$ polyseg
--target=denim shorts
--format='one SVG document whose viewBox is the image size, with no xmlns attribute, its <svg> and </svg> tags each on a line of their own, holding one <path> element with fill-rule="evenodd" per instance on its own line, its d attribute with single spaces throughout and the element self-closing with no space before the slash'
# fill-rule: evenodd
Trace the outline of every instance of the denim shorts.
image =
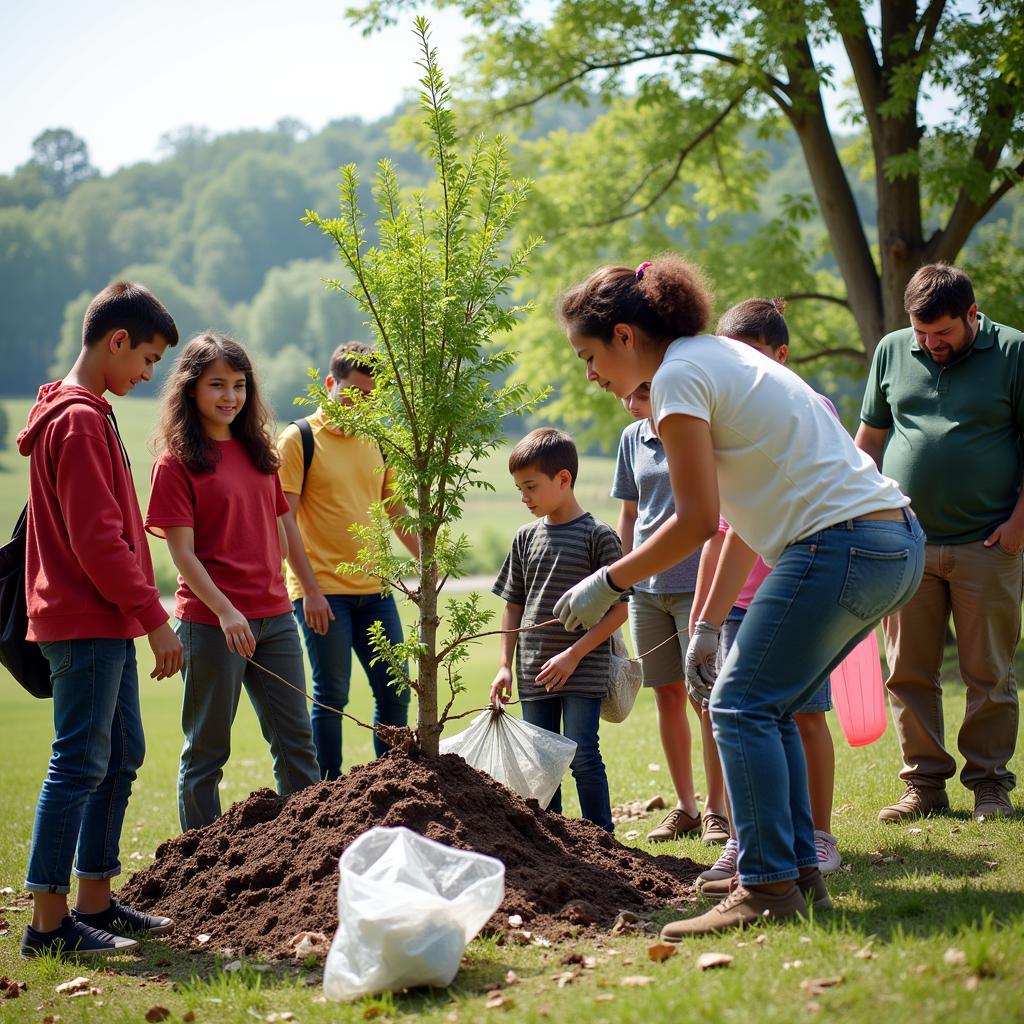
<svg viewBox="0 0 1024 1024">
<path fill-rule="evenodd" d="M 826 674 L 822 677 L 818 686 L 804 702 L 794 709 L 794 714 L 826 713 L 832 709 L 830 675 Z M 735 605 L 730 611 L 722 627 L 720 657 L 723 663 L 734 643 L 741 624 L 746 616 L 747 609 Z"/>
</svg>

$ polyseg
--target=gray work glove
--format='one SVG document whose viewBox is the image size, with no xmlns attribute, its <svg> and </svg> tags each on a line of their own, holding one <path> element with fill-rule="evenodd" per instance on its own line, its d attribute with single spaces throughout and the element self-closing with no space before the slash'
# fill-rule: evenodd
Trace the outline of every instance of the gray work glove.
<svg viewBox="0 0 1024 1024">
<path fill-rule="evenodd" d="M 553 610 L 567 631 L 574 632 L 583 629 L 590 629 L 600 621 L 611 607 L 621 598 L 623 592 L 612 587 L 607 580 L 607 567 L 603 566 L 567 591 L 558 599 Z"/>
<path fill-rule="evenodd" d="M 698 621 L 688 644 L 685 661 L 685 676 L 688 692 L 703 708 L 707 707 L 718 673 L 718 655 L 720 643 L 720 628 L 706 621 Z"/>
</svg>

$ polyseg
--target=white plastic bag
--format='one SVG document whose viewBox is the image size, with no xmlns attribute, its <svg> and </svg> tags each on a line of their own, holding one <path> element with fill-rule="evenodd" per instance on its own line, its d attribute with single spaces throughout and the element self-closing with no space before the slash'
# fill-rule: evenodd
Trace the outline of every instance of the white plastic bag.
<svg viewBox="0 0 1024 1024">
<path fill-rule="evenodd" d="M 500 860 L 474 852 L 454 849 L 421 836 L 404 827 L 375 827 L 358 837 L 340 857 L 339 925 L 326 960 L 323 987 L 327 998 L 347 1001 L 369 994 L 421 985 L 448 986 L 456 975 L 467 943 L 475 936 L 504 899 L 504 866 Z"/>
<path fill-rule="evenodd" d="M 612 633 L 609 661 L 609 678 L 608 691 L 601 704 L 601 718 L 611 723 L 620 723 L 628 717 L 642 684 L 643 678 L 641 663 L 637 660 L 630 658 L 620 631 Z"/>
<path fill-rule="evenodd" d="M 471 765 L 525 798 L 534 798 L 544 809 L 549 804 L 576 752 L 577 742 L 512 716 L 500 708 L 491 708 L 479 715 L 466 730 L 440 742 L 440 753 L 456 753 Z"/>
</svg>

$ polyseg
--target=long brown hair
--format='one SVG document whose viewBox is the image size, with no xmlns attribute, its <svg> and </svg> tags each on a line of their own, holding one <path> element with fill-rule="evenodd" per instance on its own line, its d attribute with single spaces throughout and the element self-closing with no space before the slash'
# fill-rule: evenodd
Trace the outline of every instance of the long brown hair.
<svg viewBox="0 0 1024 1024">
<path fill-rule="evenodd" d="M 255 466 L 263 473 L 276 473 L 280 461 L 271 429 L 271 413 L 261 398 L 251 362 L 243 347 L 236 341 L 218 333 L 205 332 L 193 337 L 186 345 L 162 389 L 162 411 L 154 442 L 157 451 L 167 450 L 193 473 L 212 472 L 220 458 L 216 446 L 204 431 L 194 399 L 195 385 L 207 368 L 220 357 L 234 370 L 246 374 L 246 401 L 230 426 L 231 435 L 246 448 Z"/>
</svg>

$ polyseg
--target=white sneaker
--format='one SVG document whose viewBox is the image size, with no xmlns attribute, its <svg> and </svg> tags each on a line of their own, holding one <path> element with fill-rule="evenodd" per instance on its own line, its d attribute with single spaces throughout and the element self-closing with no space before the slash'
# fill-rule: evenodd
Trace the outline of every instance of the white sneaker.
<svg viewBox="0 0 1024 1024">
<path fill-rule="evenodd" d="M 712 867 L 701 873 L 698 877 L 698 883 L 721 880 L 732 877 L 737 872 L 738 844 L 737 839 L 730 837 L 725 844 L 721 855 Z"/>
<path fill-rule="evenodd" d="M 817 853 L 819 871 L 823 876 L 837 871 L 841 865 L 842 861 L 837 845 L 836 836 L 822 830 L 815 830 L 815 842 Z"/>
</svg>

